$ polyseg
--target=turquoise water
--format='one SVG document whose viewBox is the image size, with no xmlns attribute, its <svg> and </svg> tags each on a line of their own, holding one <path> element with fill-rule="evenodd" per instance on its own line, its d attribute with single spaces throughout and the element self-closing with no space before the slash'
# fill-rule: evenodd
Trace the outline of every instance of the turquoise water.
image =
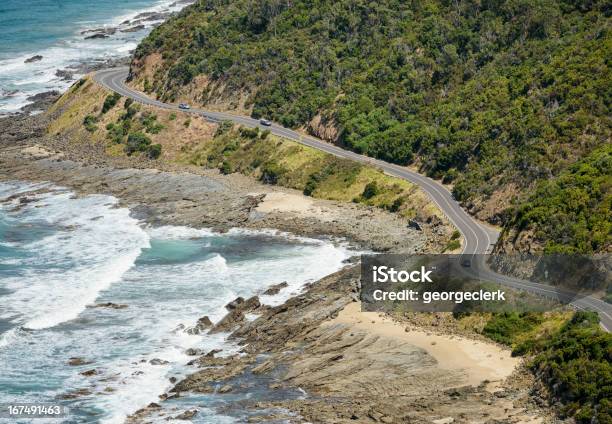
<svg viewBox="0 0 612 424">
<path fill-rule="evenodd" d="M 126 56 L 151 29 L 155 22 L 144 22 L 146 28 L 140 31 L 129 33 L 118 32 L 106 39 L 85 40 L 81 32 L 88 29 L 115 26 L 143 11 L 175 11 L 180 9 L 181 5 L 171 6 L 173 1 L 167 0 L 3 0 L 0 3 L 0 113 L 14 111 L 27 103 L 27 97 L 40 92 L 55 89 L 64 89 L 70 84 L 55 75 L 57 69 L 64 69 L 85 62 L 90 63 L 98 60 Z M 25 59 L 41 54 L 44 58 L 39 62 L 24 64 Z"/>
<path fill-rule="evenodd" d="M 190 371 L 186 349 L 193 347 L 208 350 L 219 347 L 227 355 L 239 349 L 225 340 L 226 335 L 191 335 L 185 331 L 205 314 L 215 321 L 225 315 L 224 305 L 238 296 L 246 297 L 259 293 L 271 284 L 287 280 L 289 287 L 276 296 L 261 296 L 263 303 L 275 305 L 299 291 L 302 285 L 339 269 L 349 252 L 328 242 L 263 232 L 232 231 L 222 235 L 206 230 L 171 226 L 151 228 L 129 216 L 129 210 L 117 207 L 117 199 L 100 195 L 76 197 L 70 191 L 53 186 L 18 183 L 0 183 L 0 402 L 59 402 L 72 408 L 68 422 L 117 423 L 138 409 L 158 400 L 158 396 L 171 388 L 170 377 L 179 378 Z M 186 409 L 197 408 L 199 412 L 193 422 L 207 423 L 240 422 L 240 415 L 222 416 L 215 412 L 217 406 L 232 400 L 273 397 L 267 390 L 268 382 L 255 377 L 244 381 L 246 388 L 231 395 L 189 396 L 163 403 L 165 414 L 177 414 Z M 128 306 L 122 309 L 94 308 L 90 306 L 106 301 Z M 69 358 L 80 357 L 92 364 L 68 366 Z M 33 201 L 21 204 L 17 192 Z M 79 373 L 96 369 L 96 375 L 84 376 Z M 64 399 L 78 390 L 81 395 Z M 153 359 L 165 361 L 162 365 L 155 365 Z M 299 393 L 286 393 L 282 396 L 299 396 Z M 154 421 L 164 422 L 165 417 L 159 416 Z"/>
</svg>

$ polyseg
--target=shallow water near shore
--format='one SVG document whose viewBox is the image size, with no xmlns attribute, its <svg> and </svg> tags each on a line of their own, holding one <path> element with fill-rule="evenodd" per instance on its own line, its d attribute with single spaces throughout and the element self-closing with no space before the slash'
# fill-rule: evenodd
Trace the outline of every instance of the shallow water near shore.
<svg viewBox="0 0 612 424">
<path fill-rule="evenodd" d="M 144 27 L 135 31 L 136 25 L 125 24 L 119 30 L 105 38 L 84 39 L 93 34 L 82 31 L 102 28 L 111 29 L 143 12 L 172 12 L 180 10 L 186 3 L 170 0 L 27 0 L 3 0 L 0 4 L 0 113 L 14 112 L 28 103 L 27 97 L 45 91 L 66 89 L 73 81 L 65 81 L 61 75 L 56 75 L 57 71 L 87 63 L 127 56 L 131 50 L 135 49 L 138 43 L 159 21 L 145 21 L 137 23 Z M 37 55 L 43 56 L 41 60 L 25 63 L 28 59 Z M 78 76 L 79 72 L 67 69 Z"/>
<path fill-rule="evenodd" d="M 214 321 L 225 315 L 224 305 L 238 296 L 245 297 L 260 293 L 271 284 L 287 281 L 290 285 L 277 296 L 260 296 L 263 303 L 278 304 L 299 291 L 304 283 L 318 279 L 339 269 L 350 252 L 329 242 L 266 232 L 234 230 L 222 235 L 203 229 L 170 226 L 151 228 L 131 217 L 128 209 L 118 207 L 116 198 L 103 195 L 76 196 L 68 190 L 50 184 L 0 183 L 0 402 L 59 402 L 72 408 L 71 422 L 121 422 L 125 416 L 158 399 L 159 395 L 171 387 L 170 377 L 179 378 L 194 369 L 185 365 L 192 357 L 184 352 L 191 347 L 207 351 L 220 347 L 225 355 L 236 351 L 237 347 L 225 341 L 225 335 L 190 335 L 185 330 L 206 314 Z M 247 392 L 228 395 L 209 395 L 167 402 L 167 416 L 177 415 L 188 407 L 200 409 L 193 422 L 235 422 L 237 415 L 216 415 L 216 407 L 243 397 L 268 397 L 266 386 L 263 382 Z M 86 364 L 75 366 L 68 365 L 69 358 L 81 358 Z M 120 306 L 116 308 L 90 306 L 108 302 Z M 284 396 L 299 396 L 299 393 L 288 393 Z M 89 376 L 80 375 L 89 370 Z"/>
</svg>

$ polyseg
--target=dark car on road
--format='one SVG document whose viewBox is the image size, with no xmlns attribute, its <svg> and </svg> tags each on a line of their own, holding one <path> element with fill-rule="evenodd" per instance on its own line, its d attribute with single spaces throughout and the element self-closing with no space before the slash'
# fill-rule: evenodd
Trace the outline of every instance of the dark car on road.
<svg viewBox="0 0 612 424">
<path fill-rule="evenodd" d="M 190 109 L 190 105 L 185 103 L 180 103 L 178 107 L 180 108 L 178 109 L 188 110 Z"/>
<path fill-rule="evenodd" d="M 271 126 L 272 124 L 272 122 L 266 119 L 262 119 L 264 118 L 260 119 L 260 121 L 259 121 L 261 125 L 266 126 Z"/>
</svg>

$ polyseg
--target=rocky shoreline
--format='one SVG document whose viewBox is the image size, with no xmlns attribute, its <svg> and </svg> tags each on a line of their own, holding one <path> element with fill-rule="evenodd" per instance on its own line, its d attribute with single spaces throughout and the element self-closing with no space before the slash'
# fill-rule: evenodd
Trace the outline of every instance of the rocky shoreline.
<svg viewBox="0 0 612 424">
<path fill-rule="evenodd" d="M 156 11 L 147 11 L 139 13 L 115 25 L 108 25 L 80 30 L 79 35 L 85 40 L 103 40 L 115 36 L 137 32 L 156 27 L 177 13 L 182 8 L 194 3 L 194 0 L 178 0 Z M 93 58 L 70 64 L 65 67 L 55 69 L 55 75 L 60 81 L 67 82 L 75 81 L 78 77 L 99 69 L 130 65 L 130 52 L 126 52 L 124 57 L 109 58 Z M 9 112 L 0 114 L 0 118 L 4 116 L 16 117 L 22 114 L 35 114 L 45 110 L 53 100 L 60 94 L 55 90 L 39 92 L 27 98 L 28 103 L 17 112 Z M 34 64 L 49 59 L 42 54 L 36 54 L 24 60 L 24 64 Z M 18 94 L 18 90 L 5 91 L 0 89 L 0 97 L 11 97 Z"/>
<path fill-rule="evenodd" d="M 189 363 L 195 371 L 175 384 L 168 392 L 160 395 L 160 403 L 155 402 L 131 415 L 127 423 L 143 423 L 155 418 L 193 417 L 197 414 L 199 403 L 194 401 L 193 408 L 181 411 L 176 402 L 190 394 L 241 395 L 264 383 L 268 391 L 280 393 L 274 400 L 257 399 L 225 404 L 219 412 L 232 416 L 249 416 L 246 422 L 321 423 L 432 423 L 440 424 L 456 422 L 541 422 L 548 414 L 534 402 L 529 389 L 534 383 L 530 376 L 519 368 L 503 381 L 484 380 L 478 384 L 470 384 L 470 368 L 449 370 L 426 350 L 398 338 L 378 333 L 338 319 L 339 314 L 357 301 L 359 266 L 349 265 L 344 269 L 308 286 L 305 292 L 276 307 L 262 307 L 256 297 L 228 305 L 228 315 L 215 325 L 204 316 L 196 326 L 206 323 L 199 331 L 233 331 L 228 338 L 242 346 L 240 353 L 227 356 L 218 351 L 202 352 Z M 256 313 L 259 317 L 253 321 L 244 319 L 245 313 Z M 283 395 L 298 392 L 302 396 Z"/>
<path fill-rule="evenodd" d="M 70 188 L 81 194 L 101 193 L 116 196 L 121 205 L 130 208 L 136 217 L 153 225 L 169 224 L 211 228 L 218 231 L 226 231 L 234 227 L 257 229 L 275 229 L 309 237 L 329 236 L 347 240 L 356 247 L 381 251 L 415 252 L 420 251 L 434 251 L 439 247 L 432 236 L 443 223 L 433 223 L 425 229 L 413 229 L 400 217 L 373 207 L 323 200 L 308 199 L 310 203 L 302 208 L 294 208 L 295 202 L 303 197 L 301 193 L 280 187 L 266 185 L 237 174 L 225 176 L 216 171 L 146 160 L 106 156 L 103 146 L 86 143 L 78 144 L 45 134 L 47 116 L 20 116 L 9 119 L 0 119 L 0 180 L 46 181 Z M 266 207 L 268 201 L 272 203 L 273 207 Z"/>
<path fill-rule="evenodd" d="M 242 346 L 240 354 L 227 356 L 222 352 L 193 352 L 193 373 L 175 384 L 168 393 L 160 393 L 160 401 L 134 413 L 127 422 L 148 422 L 152 417 L 168 413 L 159 403 L 171 405 L 189 393 L 245 394 L 263 383 L 270 392 L 295 394 L 271 399 L 225 403 L 221 412 L 231 416 L 249 410 L 249 422 L 369 422 L 374 423 L 433 422 L 439 424 L 455 422 L 510 422 L 539 421 L 548 413 L 536 405 L 530 393 L 533 382 L 526 373 L 518 371 L 505 380 L 469 385 L 470 370 L 445 369 L 428 351 L 398 337 L 377 333 L 377 326 L 367 330 L 354 323 L 336 321 L 340 313 L 356 303 L 359 274 L 358 266 L 348 265 L 344 269 L 306 287 L 303 293 L 276 307 L 261 306 L 257 298 L 228 304 L 228 315 L 215 324 L 203 316 L 190 330 L 204 335 L 208 332 L 231 332 L 229 338 Z M 216 172 L 164 163 L 107 156 L 100 145 L 73 142 L 46 135 L 47 115 L 13 117 L 0 120 L 0 180 L 49 181 L 72 189 L 79 194 L 100 193 L 113 195 L 138 218 L 152 225 L 170 224 L 212 228 L 220 232 L 235 227 L 258 229 L 274 229 L 312 237 L 331 236 L 363 249 L 399 252 L 435 252 L 441 247 L 435 240 L 436 222 L 417 230 L 390 212 L 359 205 L 311 199 L 304 205 L 300 192 L 264 185 L 239 175 L 224 176 Z M 175 418 L 186 419 L 197 414 L 197 407 L 177 412 Z M 246 314 L 257 314 L 256 320 L 245 319 Z M 269 288 L 273 292 L 284 287 Z"/>
</svg>

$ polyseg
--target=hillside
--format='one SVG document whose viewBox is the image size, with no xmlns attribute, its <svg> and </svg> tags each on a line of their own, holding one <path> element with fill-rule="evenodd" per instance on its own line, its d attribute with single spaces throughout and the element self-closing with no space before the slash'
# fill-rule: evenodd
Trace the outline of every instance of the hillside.
<svg viewBox="0 0 612 424">
<path fill-rule="evenodd" d="M 388 213 L 385 217 L 398 235 L 416 226 L 428 239 L 426 248 L 432 251 L 454 252 L 461 247 L 462 240 L 459 232 L 455 230 L 441 211 L 419 187 L 406 181 L 387 175 L 373 166 L 355 163 L 273 135 L 268 131 L 253 130 L 232 125 L 228 120 L 216 125 L 196 115 L 188 115 L 137 103 L 130 99 L 108 91 L 96 82 L 92 76 L 86 76 L 73 85 L 47 112 L 49 120 L 46 133 L 68 143 L 70 150 L 97 148 L 108 158 L 125 159 L 132 165 L 152 167 L 165 166 L 193 171 L 193 167 L 219 170 L 224 174 L 240 173 L 267 184 L 295 189 L 313 198 L 336 201 L 363 213 Z M 373 236 L 367 231 L 363 231 L 360 236 L 367 239 Z"/>
<path fill-rule="evenodd" d="M 603 1 L 447 1 L 403 2 L 395 0 L 368 1 L 225 1 L 201 0 L 152 32 L 137 49 L 131 68 L 133 85 L 167 101 L 189 100 L 211 108 L 234 110 L 267 117 L 289 127 L 300 128 L 356 151 L 401 164 L 411 164 L 452 186 L 455 197 L 480 218 L 505 226 L 506 247 L 524 250 L 544 248 L 548 252 L 610 251 L 612 241 L 610 220 L 612 159 L 610 150 L 612 83 L 610 60 L 612 53 L 609 4 Z"/>
</svg>

